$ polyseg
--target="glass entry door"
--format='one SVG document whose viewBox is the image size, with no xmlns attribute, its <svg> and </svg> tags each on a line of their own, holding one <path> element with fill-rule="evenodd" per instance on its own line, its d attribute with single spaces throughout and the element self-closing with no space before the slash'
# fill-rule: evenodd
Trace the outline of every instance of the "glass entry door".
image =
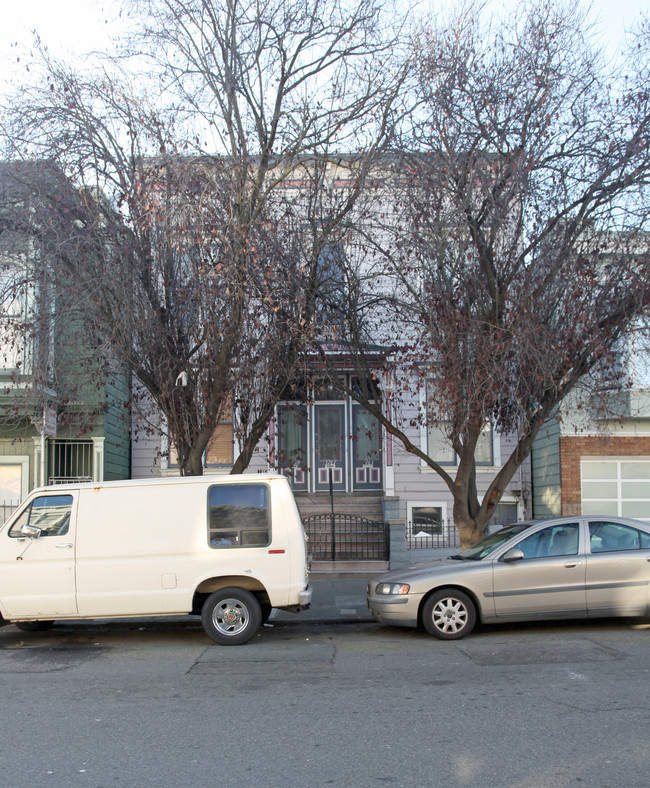
<svg viewBox="0 0 650 788">
<path fill-rule="evenodd" d="M 352 433 L 353 481 L 355 490 L 373 490 L 382 488 L 381 432 L 379 423 L 375 417 L 360 405 L 352 405 Z"/>
<path fill-rule="evenodd" d="M 328 381 L 316 381 L 308 393 L 305 386 L 304 400 L 278 404 L 275 433 L 274 465 L 288 478 L 296 491 L 320 493 L 330 492 L 330 480 L 334 492 L 379 491 L 383 489 L 383 462 L 381 425 L 376 418 Z"/>
<path fill-rule="evenodd" d="M 345 491 L 347 470 L 345 446 L 345 406 L 341 404 L 315 404 L 314 409 L 314 439 L 315 491 L 326 491 L 330 489 L 330 478 L 334 491 Z"/>
<path fill-rule="evenodd" d="M 308 491 L 307 455 L 307 410 L 305 406 L 300 405 L 278 406 L 278 464 L 282 473 L 288 477 L 294 489 Z"/>
</svg>

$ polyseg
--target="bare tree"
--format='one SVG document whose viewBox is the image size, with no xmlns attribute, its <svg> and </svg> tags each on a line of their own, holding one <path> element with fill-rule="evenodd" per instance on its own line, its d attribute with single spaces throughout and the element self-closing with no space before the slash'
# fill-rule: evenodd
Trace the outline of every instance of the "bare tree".
<svg viewBox="0 0 650 788">
<path fill-rule="evenodd" d="M 391 222 L 398 230 L 391 243 L 377 244 L 386 261 L 384 319 L 403 328 L 394 356 L 402 372 L 427 388 L 428 409 L 416 419 L 439 427 L 457 458 L 455 473 L 409 439 L 409 427 L 376 404 L 381 392 L 372 389 L 359 399 L 413 452 L 445 481 L 454 500 L 454 519 L 464 546 L 479 540 L 509 481 L 529 453 L 542 424 L 556 413 L 559 403 L 612 357 L 618 341 L 648 307 L 650 263 L 647 235 L 650 120 L 648 87 L 648 37 L 642 32 L 635 54 L 635 67 L 626 74 L 610 74 L 594 47 L 581 9 L 547 2 L 520 7 L 516 19 L 488 24 L 478 8 L 466 5 L 449 21 L 439 20 L 413 39 L 413 61 L 418 83 L 412 126 L 404 134 Z M 490 423 L 495 430 L 516 436 L 515 447 L 480 499 L 476 488 L 476 463 L 482 434 Z M 365 336 L 359 313 L 347 328 L 360 363 Z"/>
<path fill-rule="evenodd" d="M 203 454 L 218 422 L 234 405 L 240 452 L 234 471 L 244 470 L 273 413 L 273 407 L 296 372 L 317 309 L 319 251 L 360 192 L 368 162 L 386 142 L 399 78 L 390 67 L 382 4 L 376 0 L 327 4 L 326 13 L 320 1 L 271 3 L 174 0 L 152 3 L 136 3 L 141 33 L 124 54 L 150 64 L 137 93 L 120 63 L 87 77 L 69 70 L 40 50 L 41 81 L 31 81 L 12 103 L 5 131 L 12 155 L 55 160 L 72 185 L 59 184 L 56 194 L 35 182 L 42 211 L 25 219 L 63 278 L 59 288 L 70 295 L 69 304 L 114 355 L 126 363 L 162 409 L 183 474 L 201 474 Z M 355 141 L 357 152 L 344 163 L 358 184 L 329 215 L 298 214 L 319 202 L 314 198 L 327 184 L 327 166 L 337 148 Z M 200 139 L 210 134 L 209 157 Z"/>
</svg>

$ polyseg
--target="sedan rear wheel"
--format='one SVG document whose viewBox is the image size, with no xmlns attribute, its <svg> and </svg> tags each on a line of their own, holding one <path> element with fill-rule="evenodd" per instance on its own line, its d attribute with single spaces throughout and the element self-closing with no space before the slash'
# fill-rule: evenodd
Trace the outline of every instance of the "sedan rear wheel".
<svg viewBox="0 0 650 788">
<path fill-rule="evenodd" d="M 428 633 L 439 639 L 460 639 L 472 631 L 476 622 L 476 608 L 471 599 L 463 592 L 451 588 L 438 590 L 426 600 L 422 610 L 422 622 Z"/>
</svg>

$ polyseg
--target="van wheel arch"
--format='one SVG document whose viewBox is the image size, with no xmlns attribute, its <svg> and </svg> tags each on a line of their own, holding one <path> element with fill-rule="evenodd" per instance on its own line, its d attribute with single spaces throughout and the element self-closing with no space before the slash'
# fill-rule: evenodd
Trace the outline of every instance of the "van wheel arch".
<svg viewBox="0 0 650 788">
<path fill-rule="evenodd" d="M 272 608 L 267 590 L 259 581 L 252 577 L 240 576 L 228 576 L 224 577 L 216 577 L 205 580 L 198 586 L 193 596 L 192 603 L 191 614 L 196 615 L 201 615 L 204 604 L 211 594 L 224 588 L 231 587 L 240 588 L 248 591 L 256 597 L 264 614 L 268 608 L 267 619 Z"/>
</svg>

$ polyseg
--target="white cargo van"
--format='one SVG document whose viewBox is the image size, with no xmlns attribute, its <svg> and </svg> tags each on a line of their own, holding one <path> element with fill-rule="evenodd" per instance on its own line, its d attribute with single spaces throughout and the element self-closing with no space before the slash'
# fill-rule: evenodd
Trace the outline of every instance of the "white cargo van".
<svg viewBox="0 0 650 788">
<path fill-rule="evenodd" d="M 285 476 L 242 475 L 60 485 L 35 490 L 0 530 L 0 613 L 4 623 L 11 622 L 24 629 L 43 629 L 56 620 L 198 614 L 209 637 L 221 644 L 241 644 L 249 641 L 274 607 L 298 612 L 309 606 L 312 592 L 308 582 L 305 536 L 297 506 Z"/>
</svg>

